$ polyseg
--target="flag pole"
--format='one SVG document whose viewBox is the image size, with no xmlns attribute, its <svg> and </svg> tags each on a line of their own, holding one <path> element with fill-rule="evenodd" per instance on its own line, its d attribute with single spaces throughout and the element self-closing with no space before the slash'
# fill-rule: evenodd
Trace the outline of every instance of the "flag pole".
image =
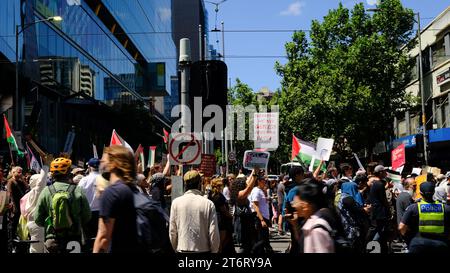
<svg viewBox="0 0 450 273">
<path fill-rule="evenodd" d="M 11 145 L 8 141 L 8 145 L 11 158 L 12 165 L 15 166 L 14 160 L 13 157 L 12 151 L 10 145 Z"/>
</svg>

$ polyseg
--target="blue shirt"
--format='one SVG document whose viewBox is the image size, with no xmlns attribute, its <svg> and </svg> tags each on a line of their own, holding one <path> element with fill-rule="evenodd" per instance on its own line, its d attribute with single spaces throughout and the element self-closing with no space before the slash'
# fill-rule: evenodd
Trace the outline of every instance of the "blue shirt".
<svg viewBox="0 0 450 273">
<path fill-rule="evenodd" d="M 283 204 L 283 209 L 282 214 L 284 217 L 285 213 L 285 209 L 287 205 L 288 202 L 290 207 L 290 204 L 293 200 L 295 196 L 298 192 L 299 190 L 299 186 L 297 185 L 293 187 L 289 190 L 289 191 L 285 196 L 285 198 Z M 288 190 L 288 187 L 285 188 Z"/>
</svg>

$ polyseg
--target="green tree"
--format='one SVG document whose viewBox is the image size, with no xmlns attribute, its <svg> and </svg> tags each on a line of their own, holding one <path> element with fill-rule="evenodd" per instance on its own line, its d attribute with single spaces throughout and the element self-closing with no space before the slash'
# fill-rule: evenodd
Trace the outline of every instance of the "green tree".
<svg viewBox="0 0 450 273">
<path fill-rule="evenodd" d="M 393 132 L 392 123 L 394 116 L 408 107 L 404 88 L 410 79 L 410 74 L 413 64 L 406 54 L 413 45 L 409 41 L 412 33 L 413 23 L 413 12 L 403 7 L 399 0 L 385 0 L 378 7 L 382 10 L 372 15 L 366 12 L 362 3 L 355 5 L 351 11 L 341 4 L 325 16 L 322 22 L 316 20 L 312 21 L 309 40 L 304 31 L 298 31 L 293 34 L 292 40 L 285 45 L 288 61 L 284 66 L 278 62 L 274 65 L 278 75 L 282 77 L 282 88 L 272 101 L 280 106 L 280 147 L 277 153 L 280 158 L 290 155 L 292 133 L 305 140 L 314 141 L 320 136 L 335 138 L 335 151 L 345 156 L 352 151 L 358 151 L 367 148 L 370 152 L 377 142 L 389 139 Z"/>
<path fill-rule="evenodd" d="M 240 79 L 236 79 L 235 85 L 229 89 L 228 96 L 228 101 L 230 105 L 235 106 L 241 106 L 245 107 L 251 105 L 258 106 L 257 96 L 249 86 L 241 81 Z M 245 151 L 253 149 L 254 145 L 253 141 L 249 140 L 250 139 L 249 132 L 249 117 L 250 116 L 246 115 L 245 120 L 245 125 L 238 124 L 235 118 L 234 130 L 235 132 L 238 126 L 245 126 L 245 133 L 246 135 L 245 140 L 237 140 L 235 133 L 233 144 L 234 149 L 236 153 L 236 157 L 238 162 L 242 159 Z"/>
</svg>

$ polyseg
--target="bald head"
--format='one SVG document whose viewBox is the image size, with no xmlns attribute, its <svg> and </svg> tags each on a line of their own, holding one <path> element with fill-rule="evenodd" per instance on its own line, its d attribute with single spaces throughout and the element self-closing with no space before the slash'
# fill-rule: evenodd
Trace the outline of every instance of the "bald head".
<svg viewBox="0 0 450 273">
<path fill-rule="evenodd" d="M 411 177 L 406 179 L 405 180 L 403 184 L 404 189 L 407 190 L 411 189 L 414 190 L 416 185 L 415 179 Z"/>
</svg>

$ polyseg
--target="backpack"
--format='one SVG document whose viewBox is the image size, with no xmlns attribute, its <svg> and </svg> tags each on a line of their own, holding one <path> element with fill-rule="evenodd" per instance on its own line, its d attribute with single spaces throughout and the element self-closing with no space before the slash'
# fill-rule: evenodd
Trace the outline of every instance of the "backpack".
<svg viewBox="0 0 450 273">
<path fill-rule="evenodd" d="M 169 221 L 169 217 L 162 208 L 160 203 L 151 199 L 146 195 L 140 192 L 137 189 L 133 191 L 134 206 L 136 210 L 136 222 L 138 243 L 142 251 L 149 253 L 158 253 L 165 254 L 174 252 L 170 243 L 168 225 Z"/>
<path fill-rule="evenodd" d="M 50 185 L 49 189 L 51 196 L 51 212 L 50 214 L 52 218 L 52 225 L 55 231 L 66 230 L 72 228 L 73 222 L 72 216 L 70 210 L 70 202 L 73 197 L 76 185 L 70 184 L 66 191 L 63 190 L 57 191 L 54 185 Z"/>
<path fill-rule="evenodd" d="M 321 228 L 327 231 L 334 242 L 335 253 L 354 253 L 354 251 L 353 244 L 343 236 L 338 231 L 334 229 L 330 230 L 326 227 L 320 224 L 319 224 L 312 226 L 312 229 L 319 228 Z"/>
</svg>

